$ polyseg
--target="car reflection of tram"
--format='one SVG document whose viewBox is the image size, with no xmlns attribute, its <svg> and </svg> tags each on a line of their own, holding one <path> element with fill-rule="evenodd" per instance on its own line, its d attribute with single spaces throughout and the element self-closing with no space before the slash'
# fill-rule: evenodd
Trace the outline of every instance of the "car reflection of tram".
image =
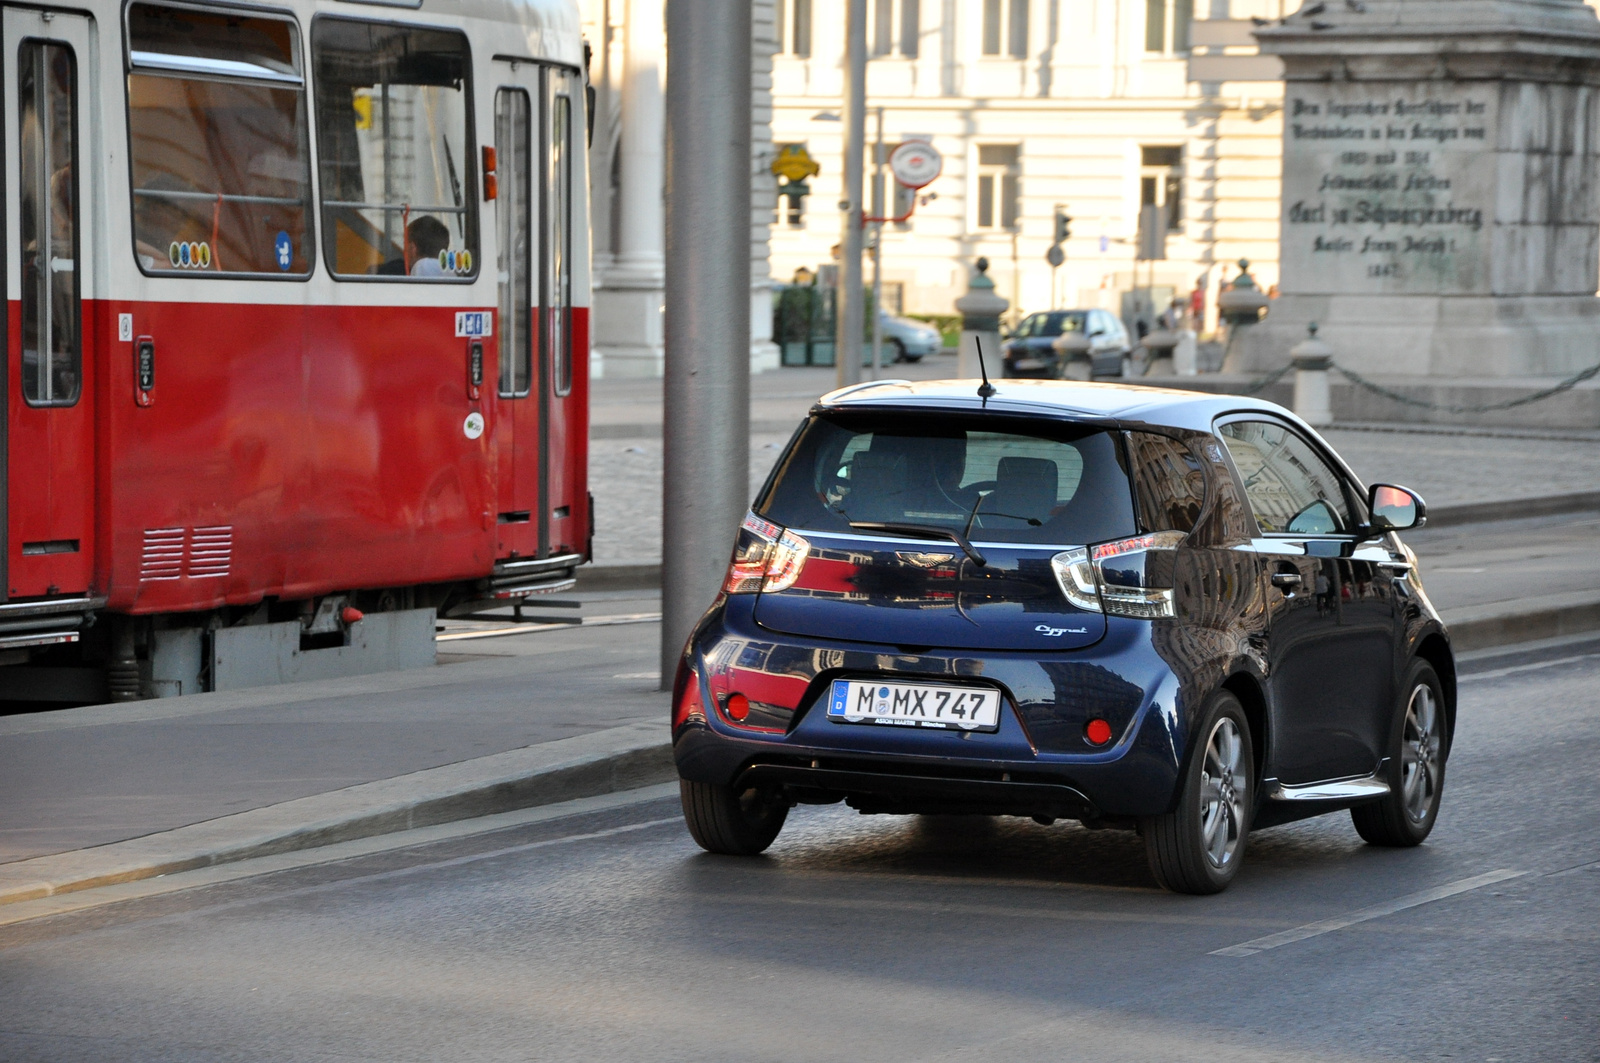
<svg viewBox="0 0 1600 1063">
<path fill-rule="evenodd" d="M 589 554 L 592 512 L 586 481 L 589 301 L 584 50 L 575 0 L 420 0 L 392 5 L 322 0 L 251 4 L 95 0 L 51 9 L 3 6 L 5 373 L 0 378 L 0 701 L 86 701 L 161 696 L 327 674 L 346 658 L 396 666 L 431 657 L 434 619 L 568 586 Z"/>
</svg>

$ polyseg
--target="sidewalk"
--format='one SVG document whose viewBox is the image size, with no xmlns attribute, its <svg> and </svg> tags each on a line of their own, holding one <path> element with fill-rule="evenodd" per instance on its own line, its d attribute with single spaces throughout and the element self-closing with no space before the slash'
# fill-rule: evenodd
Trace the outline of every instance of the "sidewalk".
<svg viewBox="0 0 1600 1063">
<path fill-rule="evenodd" d="M 639 723 L 665 725 L 667 696 L 656 691 L 658 626 L 651 624 L 549 629 L 517 637 L 442 641 L 436 668 L 186 697 L 0 717 L 0 863 L 113 842 L 353 786 Z M 601 595 L 586 608 L 591 615 L 638 611 L 636 604 Z"/>
</svg>

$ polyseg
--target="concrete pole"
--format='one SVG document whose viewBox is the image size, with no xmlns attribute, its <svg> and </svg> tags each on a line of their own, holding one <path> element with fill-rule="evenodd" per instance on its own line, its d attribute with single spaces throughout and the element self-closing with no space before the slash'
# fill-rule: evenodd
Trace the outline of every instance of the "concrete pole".
<svg viewBox="0 0 1600 1063">
<path fill-rule="evenodd" d="M 873 223 L 872 266 L 872 304 L 873 319 L 871 323 L 871 379 L 876 380 L 881 377 L 882 361 L 882 252 L 883 222 Z M 876 107 L 876 134 L 873 164 L 872 215 L 879 218 L 888 216 L 883 168 L 884 154 L 884 107 Z"/>
<path fill-rule="evenodd" d="M 625 60 L 621 105 L 619 216 L 618 250 L 608 282 L 628 281 L 629 286 L 660 287 L 662 282 L 664 225 L 662 195 L 664 142 L 663 137 L 664 107 L 660 66 L 664 53 L 661 0 L 627 0 Z"/>
<path fill-rule="evenodd" d="M 840 203 L 842 231 L 836 310 L 836 379 L 840 388 L 861 381 L 861 352 L 864 333 L 862 257 L 863 243 L 863 192 L 866 61 L 866 0 L 846 0 L 846 59 L 844 71 L 842 197 Z"/>
<path fill-rule="evenodd" d="M 697 619 L 713 601 L 724 577 L 736 530 L 749 504 L 749 413 L 751 133 L 751 5 L 723 0 L 667 0 L 666 21 L 669 60 L 666 101 L 667 180 L 663 534 L 661 684 L 670 689 L 683 649 Z"/>
</svg>

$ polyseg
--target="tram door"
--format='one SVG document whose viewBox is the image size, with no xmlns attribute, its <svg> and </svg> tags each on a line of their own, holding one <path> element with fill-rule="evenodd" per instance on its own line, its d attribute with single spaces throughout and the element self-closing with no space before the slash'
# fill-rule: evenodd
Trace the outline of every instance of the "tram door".
<svg viewBox="0 0 1600 1063">
<path fill-rule="evenodd" d="M 495 431 L 499 476 L 498 556 L 543 556 L 541 492 L 544 484 L 542 435 L 546 426 L 540 411 L 548 394 L 536 336 L 537 247 L 539 228 L 538 130 L 541 68 L 534 64 L 514 64 L 495 96 L 495 149 L 498 186 L 495 207 L 498 266 L 499 406 Z"/>
<path fill-rule="evenodd" d="M 0 20 L 0 77 L 4 80 L 4 279 L 7 295 L 3 387 L 4 435 L 0 437 L 0 542 L 4 547 L 0 600 L 81 593 L 89 589 L 93 566 L 93 321 L 84 304 L 93 295 L 88 267 L 94 245 L 88 210 L 92 165 L 82 152 L 91 139 L 84 81 L 89 74 L 89 20 L 78 15 L 6 7 Z"/>
<path fill-rule="evenodd" d="M 580 476 L 570 467 L 584 452 L 567 444 L 569 432 L 584 427 L 574 419 L 574 334 L 572 318 L 574 223 L 581 205 L 577 200 L 582 88 L 576 73 L 532 63 L 515 63 L 506 68 L 495 98 L 495 144 L 498 179 L 496 218 L 499 258 L 499 411 L 496 431 L 500 484 L 500 556 L 544 556 L 576 550 Z"/>
</svg>

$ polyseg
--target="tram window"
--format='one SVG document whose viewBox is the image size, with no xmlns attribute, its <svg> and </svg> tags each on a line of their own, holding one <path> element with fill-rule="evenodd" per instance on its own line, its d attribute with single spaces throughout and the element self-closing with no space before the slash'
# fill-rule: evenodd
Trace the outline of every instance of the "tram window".
<svg viewBox="0 0 1600 1063">
<path fill-rule="evenodd" d="M 478 236 L 470 106 L 470 56 L 465 36 L 453 31 L 323 17 L 313 22 L 312 35 L 326 256 L 331 272 L 342 277 L 366 276 L 440 280 L 471 279 L 478 272 Z"/>
<path fill-rule="evenodd" d="M 20 46 L 18 69 L 19 128 L 18 189 L 19 195 L 22 293 L 20 311 L 23 398 L 30 405 L 73 406 L 81 390 L 81 358 L 77 252 L 77 198 L 74 187 L 76 130 L 76 72 L 73 52 L 65 45 L 27 40 Z"/>
<path fill-rule="evenodd" d="M 496 147 L 498 174 L 497 212 L 499 259 L 500 394 L 508 398 L 529 394 L 532 374 L 530 331 L 532 296 L 530 243 L 533 208 L 531 180 L 532 154 L 530 131 L 531 106 L 528 92 L 519 88 L 500 88 L 496 94 Z"/>
<path fill-rule="evenodd" d="M 307 276 L 312 266 L 308 137 L 298 31 L 288 19 L 137 3 L 128 8 L 129 75 L 128 94 L 135 251 L 142 270 L 156 274 Z"/>
<path fill-rule="evenodd" d="M 547 274 L 547 348 L 555 394 L 569 394 L 572 384 L 572 255 L 573 169 L 575 161 L 572 143 L 572 97 L 569 92 L 576 79 L 565 72 L 550 70 L 550 79 L 553 91 L 548 115 L 550 175 L 549 179 L 550 199 L 547 216 L 548 231 L 545 243 L 548 255 Z"/>
</svg>

